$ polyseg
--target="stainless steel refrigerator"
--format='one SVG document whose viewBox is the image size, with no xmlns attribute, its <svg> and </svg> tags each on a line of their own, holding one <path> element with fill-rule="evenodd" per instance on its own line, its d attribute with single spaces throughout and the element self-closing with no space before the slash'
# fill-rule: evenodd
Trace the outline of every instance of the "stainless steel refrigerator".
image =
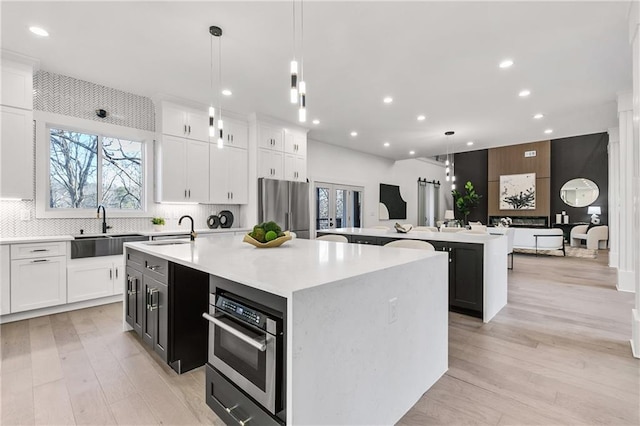
<svg viewBox="0 0 640 426">
<path fill-rule="evenodd" d="M 298 238 L 310 239 L 309 183 L 303 182 L 297 182 L 262 178 L 258 178 L 258 218 L 259 222 L 274 221 L 282 227 L 283 231 L 288 230 L 296 233 Z"/>
</svg>

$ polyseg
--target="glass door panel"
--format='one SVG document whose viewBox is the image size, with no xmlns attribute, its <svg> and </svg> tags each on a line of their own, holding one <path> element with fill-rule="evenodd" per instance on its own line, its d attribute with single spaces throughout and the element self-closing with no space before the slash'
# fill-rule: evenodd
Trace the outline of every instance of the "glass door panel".
<svg viewBox="0 0 640 426">
<path fill-rule="evenodd" d="M 331 190 L 330 185 L 322 185 L 318 184 L 315 189 L 316 201 L 316 230 L 329 229 L 333 227 L 333 216 L 329 216 L 332 211 L 330 204 L 331 204 Z"/>
<path fill-rule="evenodd" d="M 362 227 L 362 206 L 363 188 L 335 184 L 315 183 L 316 225 L 316 230 L 330 229 L 350 227 Z"/>
</svg>

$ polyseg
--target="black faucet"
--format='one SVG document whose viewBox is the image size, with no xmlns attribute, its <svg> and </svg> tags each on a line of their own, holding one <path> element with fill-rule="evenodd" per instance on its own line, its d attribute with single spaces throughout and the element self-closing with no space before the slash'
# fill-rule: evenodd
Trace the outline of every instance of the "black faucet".
<svg viewBox="0 0 640 426">
<path fill-rule="evenodd" d="M 102 229 L 102 233 L 107 233 L 107 230 L 112 228 L 111 226 L 107 226 L 106 219 L 106 211 L 104 205 L 100 204 L 97 209 L 97 218 L 100 218 L 100 209 L 102 209 L 103 214 Z"/>
<path fill-rule="evenodd" d="M 180 217 L 178 224 L 179 225 L 181 225 L 182 220 L 185 218 L 186 218 L 190 219 L 191 223 L 190 241 L 194 241 L 197 234 L 196 233 L 194 229 L 194 222 L 192 217 L 188 215 L 183 215 L 185 216 Z"/>
</svg>

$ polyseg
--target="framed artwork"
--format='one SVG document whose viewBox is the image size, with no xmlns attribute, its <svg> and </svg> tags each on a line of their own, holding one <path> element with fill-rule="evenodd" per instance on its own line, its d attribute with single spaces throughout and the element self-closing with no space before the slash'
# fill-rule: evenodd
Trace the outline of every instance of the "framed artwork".
<svg viewBox="0 0 640 426">
<path fill-rule="evenodd" d="M 535 173 L 530 173 L 526 174 L 506 175 L 500 176 L 500 187 L 499 210 L 534 210 L 536 207 L 536 193 L 535 189 L 536 181 L 536 177 Z"/>
<path fill-rule="evenodd" d="M 402 219 L 406 219 L 406 203 L 402 198 L 400 191 L 400 187 L 396 185 L 381 184 L 380 185 L 379 214 L 379 220 Z"/>
</svg>

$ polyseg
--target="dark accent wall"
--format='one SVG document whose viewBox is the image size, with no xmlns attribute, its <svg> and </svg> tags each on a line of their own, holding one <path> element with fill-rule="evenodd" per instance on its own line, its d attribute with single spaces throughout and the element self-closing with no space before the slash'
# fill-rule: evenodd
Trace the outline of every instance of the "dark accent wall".
<svg viewBox="0 0 640 426">
<path fill-rule="evenodd" d="M 488 168 L 487 164 L 488 154 L 488 150 L 480 150 L 455 154 L 454 159 L 456 182 L 456 186 L 459 191 L 464 194 L 464 185 L 467 181 L 471 181 L 477 193 L 482 196 L 477 207 L 472 210 L 468 217 L 468 221 L 479 221 L 483 223 L 487 223 L 488 217 Z M 450 191 L 450 186 L 448 182 L 444 182 L 443 187 L 446 191 Z M 462 215 L 456 211 L 456 218 L 463 219 Z"/>
<path fill-rule="evenodd" d="M 601 207 L 602 213 L 600 217 L 602 224 L 606 224 L 608 215 L 608 133 L 603 133 L 551 140 L 551 222 L 555 223 L 555 214 L 566 211 L 569 216 L 570 222 L 590 222 L 590 217 L 587 213 L 587 207 L 574 208 L 564 203 L 560 197 L 560 188 L 569 180 L 576 178 L 588 178 L 597 184 L 599 189 L 599 198 L 592 204 Z"/>
</svg>

